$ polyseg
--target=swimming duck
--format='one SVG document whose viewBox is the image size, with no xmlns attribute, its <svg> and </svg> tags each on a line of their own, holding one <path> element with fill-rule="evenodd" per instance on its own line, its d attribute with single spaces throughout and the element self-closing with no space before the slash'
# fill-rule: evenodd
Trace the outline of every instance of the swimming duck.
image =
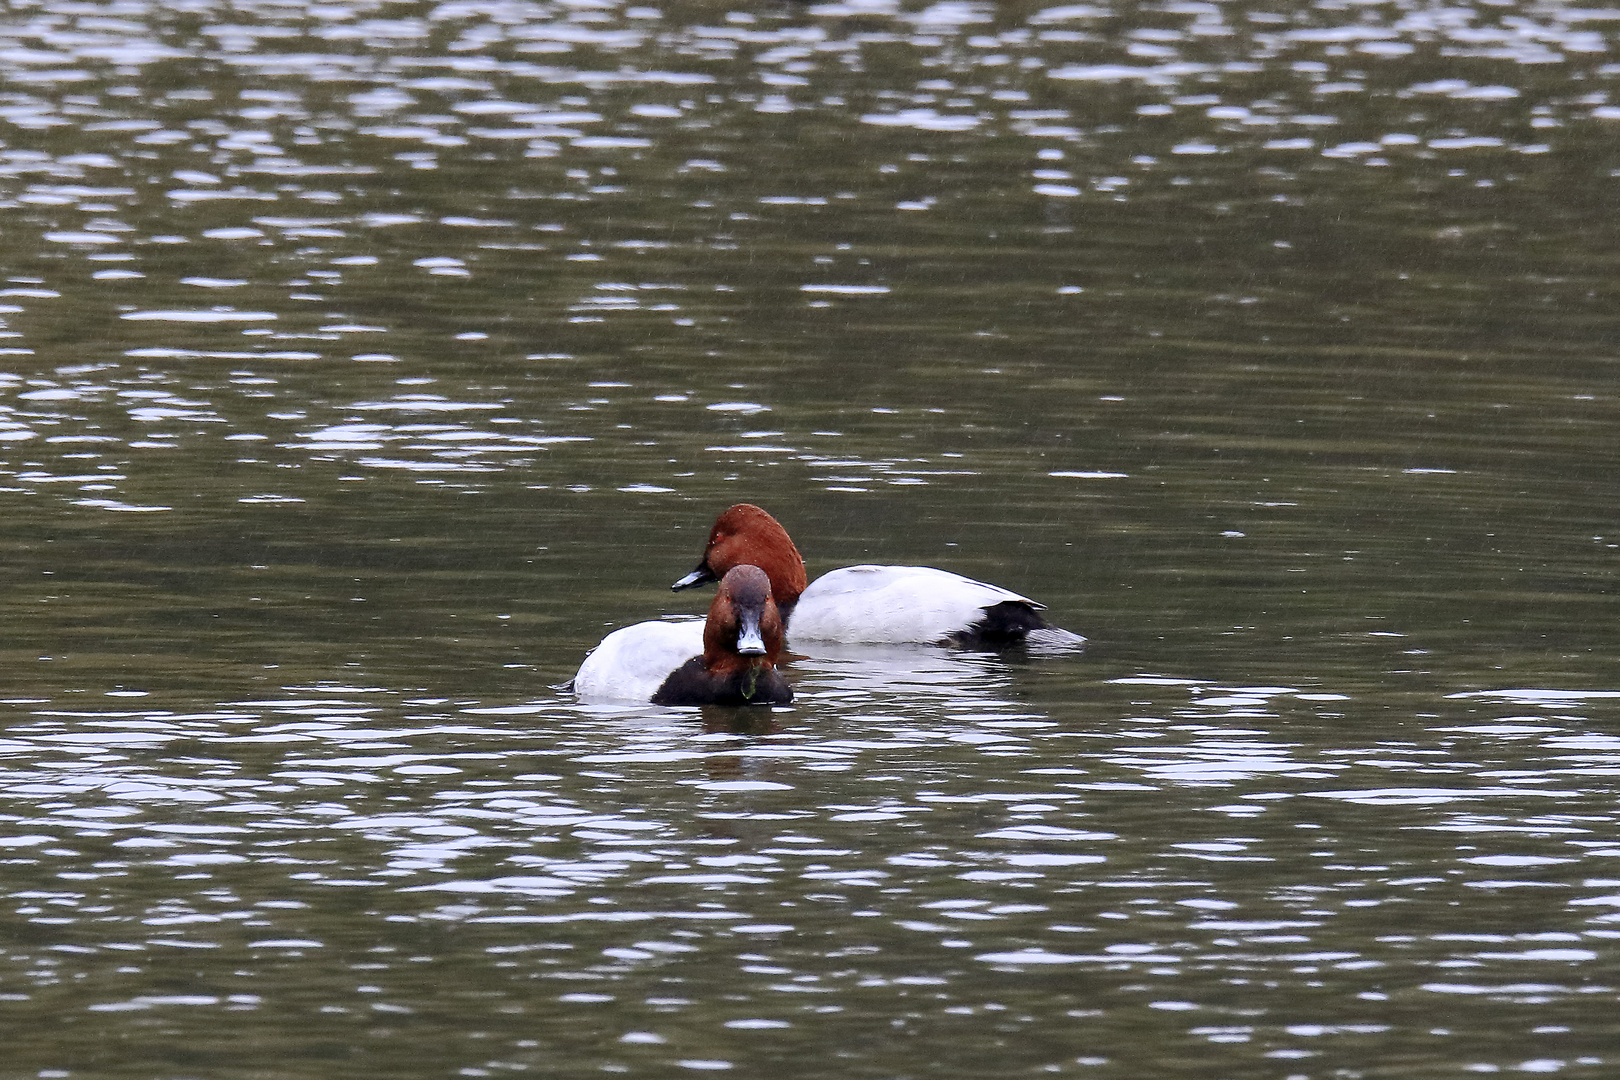
<svg viewBox="0 0 1620 1080">
<path fill-rule="evenodd" d="M 1044 605 L 1005 589 L 932 567 L 863 564 L 834 570 L 808 584 L 802 557 L 785 529 L 766 511 L 752 504 L 738 504 L 724 511 L 715 522 L 699 565 L 671 586 L 677 591 L 721 579 L 732 567 L 745 564 L 759 567 L 768 575 L 774 600 L 795 641 L 824 641 L 879 644 L 924 643 L 996 648 L 1023 642 L 1054 648 L 1075 648 L 1086 639 L 1048 624 L 1041 615 Z"/>
<path fill-rule="evenodd" d="M 725 572 L 705 620 L 643 622 L 611 632 L 585 659 L 571 685 L 585 703 L 650 703 L 658 705 L 715 705 L 784 704 L 792 701 L 792 691 L 775 667 L 783 646 L 783 622 L 772 598 L 770 578 L 763 570 L 751 565 L 736 565 Z"/>
</svg>

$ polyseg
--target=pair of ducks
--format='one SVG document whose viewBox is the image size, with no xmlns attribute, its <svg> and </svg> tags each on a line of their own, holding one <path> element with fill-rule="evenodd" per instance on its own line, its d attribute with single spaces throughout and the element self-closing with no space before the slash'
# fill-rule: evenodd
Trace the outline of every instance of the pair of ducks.
<svg viewBox="0 0 1620 1080">
<path fill-rule="evenodd" d="M 586 703 L 650 703 L 660 705 L 706 705 L 787 704 L 793 692 L 776 668 L 789 626 L 796 640 L 876 644 L 943 644 L 995 648 L 1031 641 L 1056 646 L 1078 647 L 1085 638 L 1047 624 L 1040 614 L 1043 605 L 1002 588 L 929 567 L 860 565 L 836 569 L 809 584 L 800 554 L 785 529 L 766 511 L 748 503 L 729 508 L 716 519 L 698 567 L 671 586 L 676 591 L 718 580 L 719 588 L 705 620 L 643 622 L 614 631 L 589 653 L 571 684 Z"/>
</svg>

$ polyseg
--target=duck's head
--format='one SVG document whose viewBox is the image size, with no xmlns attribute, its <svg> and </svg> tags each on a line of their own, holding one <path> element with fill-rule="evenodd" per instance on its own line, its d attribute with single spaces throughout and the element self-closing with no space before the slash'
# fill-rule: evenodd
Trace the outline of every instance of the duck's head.
<svg viewBox="0 0 1620 1080">
<path fill-rule="evenodd" d="M 768 512 L 753 504 L 737 504 L 726 510 L 717 518 L 698 566 L 671 586 L 676 591 L 723 579 L 732 569 L 745 566 L 757 567 L 767 575 L 774 602 L 784 610 L 790 610 L 806 587 L 807 580 L 802 557 L 786 531 Z"/>
<path fill-rule="evenodd" d="M 717 667 L 735 666 L 739 661 L 772 666 L 780 655 L 784 641 L 784 626 L 773 599 L 770 579 L 762 569 L 752 565 L 741 565 L 728 570 L 721 579 L 719 588 L 710 608 L 704 632 L 706 666 Z"/>
</svg>

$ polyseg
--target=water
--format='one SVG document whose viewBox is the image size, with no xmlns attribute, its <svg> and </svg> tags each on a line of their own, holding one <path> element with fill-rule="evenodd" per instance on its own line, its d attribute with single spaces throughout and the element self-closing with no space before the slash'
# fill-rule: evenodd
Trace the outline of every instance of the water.
<svg viewBox="0 0 1620 1080">
<path fill-rule="evenodd" d="M 1617 11 L 1546 4 L 1261 5 L 409 3 L 44 3 L 0 17 L 0 665 L 0 1019 L 8 1078 L 601 1075 L 1363 1077 L 1614 1072 L 1620 865 L 1612 782 L 1617 766 L 1615 236 Z M 666 591 L 695 561 L 715 512 L 745 499 L 773 510 L 818 572 L 861 560 L 937 564 L 1033 595 L 1092 644 L 1079 657 L 821 648 L 793 663 L 796 704 L 767 712 L 584 709 L 554 689 L 607 629 L 657 613 L 701 611 L 707 596 Z"/>
</svg>

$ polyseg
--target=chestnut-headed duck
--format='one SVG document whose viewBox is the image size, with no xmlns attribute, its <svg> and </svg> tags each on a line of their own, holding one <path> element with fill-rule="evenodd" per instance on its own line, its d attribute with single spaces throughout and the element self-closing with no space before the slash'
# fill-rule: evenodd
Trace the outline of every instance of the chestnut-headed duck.
<svg viewBox="0 0 1620 1080">
<path fill-rule="evenodd" d="M 770 579 L 764 571 L 752 565 L 739 565 L 727 569 L 705 620 L 643 622 L 611 632 L 586 658 L 571 684 L 581 700 L 590 703 L 650 703 L 658 705 L 714 705 L 786 704 L 792 701 L 792 691 L 775 667 L 783 647 L 784 625 L 772 596 Z"/>
<path fill-rule="evenodd" d="M 1083 637 L 1049 625 L 1041 615 L 1044 605 L 1002 588 L 927 566 L 857 565 L 834 570 L 808 584 L 802 557 L 785 529 L 767 511 L 750 504 L 738 504 L 724 511 L 715 522 L 698 567 L 672 585 L 676 591 L 721 579 L 734 565 L 756 565 L 769 576 L 773 596 L 794 640 L 882 644 L 921 643 L 997 648 L 1026 642 L 1050 648 L 1073 648 L 1085 643 Z"/>
</svg>

